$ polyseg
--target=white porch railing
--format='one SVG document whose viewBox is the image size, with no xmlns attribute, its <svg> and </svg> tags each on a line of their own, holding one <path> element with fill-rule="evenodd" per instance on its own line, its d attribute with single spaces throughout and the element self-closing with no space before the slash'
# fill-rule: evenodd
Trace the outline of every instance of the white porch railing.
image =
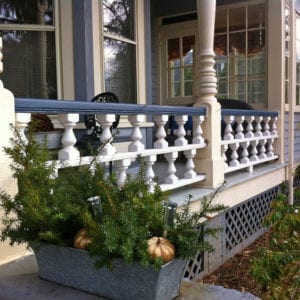
<svg viewBox="0 0 300 300">
<path fill-rule="evenodd" d="M 201 182 L 207 179 L 206 170 L 202 170 L 199 161 L 199 155 L 210 141 L 210 137 L 203 133 L 202 125 L 205 120 L 206 110 L 202 107 L 179 107 L 136 105 L 105 103 L 100 104 L 88 102 L 36 99 L 16 99 L 16 126 L 23 134 L 30 121 L 30 113 L 38 113 L 57 114 L 60 123 L 64 130 L 62 141 L 62 148 L 58 153 L 57 168 L 89 164 L 94 157 L 90 156 L 81 156 L 76 146 L 77 139 L 74 130 L 79 121 L 79 115 L 90 114 L 95 114 L 103 129 L 99 140 L 105 145 L 97 157 L 98 162 L 112 162 L 118 174 L 118 185 L 122 185 L 130 168 L 134 165 L 138 158 L 142 157 L 146 165 L 146 176 L 150 189 L 153 188 L 154 178 L 157 178 L 162 190 L 171 190 L 192 184 Z M 220 154 L 224 159 L 224 175 L 228 173 L 242 169 L 252 172 L 254 166 L 275 160 L 279 157 L 274 152 L 274 143 L 278 137 L 277 124 L 278 113 L 262 111 L 222 109 L 222 123 L 223 127 L 222 138 L 220 133 Z M 114 137 L 109 129 L 115 120 L 115 112 L 127 119 L 131 133 L 127 151 L 120 152 L 114 143 Z M 154 136 L 151 147 L 146 147 L 141 127 L 146 118 L 150 119 L 153 128 Z M 173 130 L 175 135 L 175 143 L 171 147 L 167 140 L 167 124 L 170 115 L 175 116 L 177 129 Z M 187 133 L 184 126 L 188 119 L 190 115 L 193 121 L 192 138 L 187 139 Z M 197 171 L 194 162 L 197 153 Z M 164 157 L 164 163 L 157 157 Z"/>
<path fill-rule="evenodd" d="M 146 164 L 146 177 L 150 188 L 153 188 L 154 178 L 158 178 L 162 190 L 169 190 L 205 180 L 205 173 L 196 173 L 193 159 L 197 151 L 206 147 L 202 134 L 202 130 L 201 126 L 205 119 L 205 108 L 168 107 L 160 106 L 134 105 L 103 103 L 99 104 L 89 102 L 69 101 L 26 99 L 16 99 L 16 122 L 16 127 L 26 139 L 25 130 L 31 119 L 31 112 L 40 113 L 57 114 L 59 122 L 64 129 L 62 140 L 62 148 L 58 153 L 58 159 L 56 162 L 57 169 L 74 166 L 89 164 L 94 158 L 93 156 L 80 156 L 80 152 L 75 147 L 77 140 L 74 130 L 79 120 L 79 114 L 97 114 L 97 118 L 102 128 L 100 139 L 103 145 L 101 151 L 97 157 L 97 162 L 112 162 L 118 173 L 118 184 L 121 186 L 126 178 L 127 171 L 140 156 Z M 119 115 L 127 117 L 131 128 L 130 143 L 126 152 L 120 152 L 114 143 L 114 137 L 111 132 L 110 128 L 115 119 L 115 112 Z M 148 115 L 152 116 L 152 123 L 155 133 L 155 137 L 153 141 L 153 147 L 147 149 L 143 141 L 143 137 L 141 129 L 142 123 Z M 177 136 L 174 146 L 169 146 L 166 137 L 167 135 L 165 127 L 168 121 L 169 115 L 174 115 L 178 125 Z M 190 145 L 186 138 L 186 132 L 184 126 L 189 114 L 193 117 L 194 137 Z M 153 167 L 157 162 L 158 155 L 163 156 L 167 164 L 166 168 L 167 172 L 162 180 L 159 168 Z M 177 160 L 179 153 L 183 153 L 185 160 L 185 165 L 179 164 L 180 168 L 184 168 L 184 172 L 180 172 L 183 176 L 179 176 L 177 171 Z"/>
<path fill-rule="evenodd" d="M 225 169 L 225 173 L 229 173 L 237 170 L 247 168 L 248 172 L 252 172 L 254 166 L 260 164 L 277 159 L 279 156 L 275 154 L 273 145 L 278 137 L 277 127 L 278 115 L 277 113 L 271 112 L 248 110 L 234 110 L 224 109 L 222 112 L 224 127 L 223 138 L 221 142 L 222 151 L 222 155 L 224 159 Z"/>
</svg>

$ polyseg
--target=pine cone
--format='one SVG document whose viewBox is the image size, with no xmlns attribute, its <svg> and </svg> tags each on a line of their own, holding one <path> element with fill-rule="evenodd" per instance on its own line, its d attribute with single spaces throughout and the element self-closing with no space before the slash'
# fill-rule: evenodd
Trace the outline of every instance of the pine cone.
<svg viewBox="0 0 300 300">
<path fill-rule="evenodd" d="M 31 117 L 31 121 L 29 125 L 34 132 L 41 131 L 41 132 L 54 131 L 54 127 L 52 122 L 48 115 L 44 114 L 32 114 Z"/>
</svg>

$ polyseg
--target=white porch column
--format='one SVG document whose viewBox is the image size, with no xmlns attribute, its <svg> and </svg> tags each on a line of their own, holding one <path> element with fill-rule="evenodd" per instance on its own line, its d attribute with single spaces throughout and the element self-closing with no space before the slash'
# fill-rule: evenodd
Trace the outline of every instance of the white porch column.
<svg viewBox="0 0 300 300">
<path fill-rule="evenodd" d="M 202 183 L 208 187 L 216 187 L 224 182 L 224 161 L 221 155 L 221 108 L 215 97 L 217 90 L 217 82 L 216 73 L 214 67 L 215 62 L 214 59 L 215 55 L 213 50 L 215 17 L 216 5 L 216 0 L 196 0 L 197 6 L 198 22 L 199 44 L 199 50 L 196 61 L 196 90 L 195 92 L 197 99 L 195 106 L 205 106 L 207 109 L 207 116 L 203 126 L 204 136 L 209 140 L 207 148 L 198 151 L 195 159 L 196 171 L 200 170 L 204 170 L 207 175 L 207 180 Z"/>
<path fill-rule="evenodd" d="M 2 81 L 0 81 L 0 126 L 1 130 L 0 147 L 0 190 L 4 190 L 11 195 L 14 195 L 17 191 L 17 186 L 15 181 L 12 176 L 12 172 L 10 168 L 10 161 L 4 152 L 2 147 L 9 146 L 9 140 L 12 135 L 9 124 L 15 125 L 15 110 L 14 97 L 12 93 L 8 90 L 3 87 Z M 25 246 L 18 246 L 12 247 L 9 245 L 9 241 L 3 242 L 0 241 L 0 264 L 6 262 L 16 256 L 25 252 Z M 2 40 L 0 37 L 0 74 L 3 70 L 2 57 Z M 0 208 L 0 219 L 3 213 Z M 0 232 L 2 228 L 2 224 L 0 222 Z"/>
</svg>

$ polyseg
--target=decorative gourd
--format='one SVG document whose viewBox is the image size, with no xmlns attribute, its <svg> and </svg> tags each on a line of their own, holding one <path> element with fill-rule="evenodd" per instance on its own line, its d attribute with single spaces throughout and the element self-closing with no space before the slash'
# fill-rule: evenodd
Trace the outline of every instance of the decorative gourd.
<svg viewBox="0 0 300 300">
<path fill-rule="evenodd" d="M 163 237 L 152 237 L 152 238 L 148 240 L 148 252 L 153 259 L 158 258 L 162 258 L 162 260 L 166 263 L 174 259 L 175 255 L 175 248 L 173 244 L 167 239 Z"/>
<path fill-rule="evenodd" d="M 87 237 L 87 233 L 86 229 L 81 229 L 76 235 L 74 238 L 73 243 L 74 241 L 74 247 L 82 250 L 86 249 L 86 246 L 92 242 L 90 238 Z"/>
</svg>

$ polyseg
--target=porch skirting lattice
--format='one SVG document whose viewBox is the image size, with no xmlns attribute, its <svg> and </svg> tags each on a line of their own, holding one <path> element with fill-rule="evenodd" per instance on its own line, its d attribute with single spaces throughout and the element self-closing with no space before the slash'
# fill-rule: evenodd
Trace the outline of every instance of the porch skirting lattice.
<svg viewBox="0 0 300 300">
<path fill-rule="evenodd" d="M 263 225 L 263 220 L 270 210 L 270 205 L 277 195 L 280 190 L 280 184 L 243 202 L 229 209 L 225 212 L 213 218 L 209 224 L 214 227 L 221 227 L 222 229 L 216 238 L 210 238 L 210 242 L 213 246 L 215 250 L 213 253 L 199 253 L 193 258 L 189 260 L 186 266 L 184 274 L 184 278 L 189 279 L 193 279 L 201 277 L 217 268 L 230 258 L 245 248 L 266 231 Z"/>
</svg>

